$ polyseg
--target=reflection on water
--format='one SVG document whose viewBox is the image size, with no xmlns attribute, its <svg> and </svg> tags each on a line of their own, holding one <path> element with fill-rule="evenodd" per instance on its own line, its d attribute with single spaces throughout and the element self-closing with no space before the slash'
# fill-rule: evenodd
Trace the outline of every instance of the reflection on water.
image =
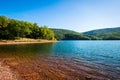
<svg viewBox="0 0 120 80">
<path fill-rule="evenodd" d="M 17 63 L 31 62 L 32 60 L 37 58 L 41 56 L 46 56 L 46 57 L 50 55 L 50 52 L 53 45 L 53 43 L 48 43 L 44 44 L 25 44 L 11 45 L 0 45 L 0 58 L 5 61 L 8 62 L 13 62 L 11 61 L 16 62 L 17 60 Z"/>
<path fill-rule="evenodd" d="M 91 77 L 96 80 L 107 80 L 109 79 L 114 80 L 118 80 L 120 79 L 119 74 L 120 76 L 120 41 L 61 41 L 59 42 L 54 43 L 36 44 L 31 44 L 11 45 L 0 45 L 0 59 L 3 59 L 6 64 L 7 64 L 16 70 L 20 73 L 22 77 L 26 78 L 27 80 L 40 79 L 41 77 L 41 80 L 45 79 L 54 80 L 67 80 L 65 79 L 71 80 L 69 79 L 76 80 L 88 80 L 90 79 L 85 77 Z M 84 78 L 81 77 L 85 76 L 84 77 Z M 25 76 L 28 75 L 27 77 Z"/>
<path fill-rule="evenodd" d="M 20 56 L 18 57 L 23 56 L 30 56 L 28 55 L 36 56 L 37 54 L 42 55 L 40 54 L 49 55 L 51 50 L 51 49 L 53 45 L 53 43 L 48 43 L 46 44 L 26 44 L 22 45 L 24 44 L 18 45 L 0 45 L 0 57 L 6 57 L 10 56 L 8 57 L 12 56 L 10 57 L 15 56 Z"/>
</svg>

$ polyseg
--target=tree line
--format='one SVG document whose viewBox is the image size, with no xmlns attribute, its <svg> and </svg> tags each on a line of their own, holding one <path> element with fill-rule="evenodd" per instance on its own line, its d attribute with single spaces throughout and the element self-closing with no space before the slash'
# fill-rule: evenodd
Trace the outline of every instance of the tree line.
<svg viewBox="0 0 120 80">
<path fill-rule="evenodd" d="M 95 30 L 82 33 L 77 32 L 69 30 L 61 29 L 50 29 L 54 31 L 55 37 L 57 40 L 120 40 L 120 27 L 117 28 L 112 28 L 99 30 Z"/>
<path fill-rule="evenodd" d="M 95 30 L 90 31 L 82 33 L 84 34 L 90 36 L 88 37 L 92 37 L 92 39 L 99 40 L 120 40 L 120 27 L 115 27 L 117 28 L 108 28 Z"/>
<path fill-rule="evenodd" d="M 33 23 L 25 21 L 15 20 L 17 19 L 11 19 L 4 16 L 0 16 L 0 39 L 12 40 L 20 38 L 26 38 L 39 39 L 43 39 L 52 40 L 56 39 L 54 37 L 54 32 L 46 26 L 38 26 L 37 23 Z"/>
<path fill-rule="evenodd" d="M 54 34 L 55 34 L 55 38 L 58 40 L 90 40 L 92 38 L 88 36 L 81 33 L 70 30 L 62 29 L 50 29 L 53 30 Z"/>
</svg>

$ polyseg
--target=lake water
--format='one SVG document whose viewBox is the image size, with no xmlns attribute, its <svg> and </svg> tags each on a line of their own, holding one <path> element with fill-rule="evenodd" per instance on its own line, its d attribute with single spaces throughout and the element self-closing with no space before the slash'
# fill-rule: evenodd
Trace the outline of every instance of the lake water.
<svg viewBox="0 0 120 80">
<path fill-rule="evenodd" d="M 71 73 L 78 75 L 85 74 L 85 76 L 94 77 L 92 78 L 103 80 L 120 80 L 120 42 L 120 41 L 115 40 L 117 41 L 59 41 L 55 43 L 50 43 L 36 44 L 32 44 L 6 45 L 0 45 L 0 58 L 3 59 L 14 58 L 20 62 L 21 61 L 26 59 L 29 60 L 39 59 L 39 61 L 42 60 L 41 62 L 46 60 L 48 66 L 52 66 L 53 67 L 58 65 L 55 65 L 55 63 L 61 64 L 60 67 L 62 66 L 62 68 L 69 69 L 68 72 L 72 71 Z M 77 76 L 70 77 L 70 73 L 69 76 L 68 80 L 73 79 L 73 80 L 76 78 L 77 80 Z M 62 65 L 63 63 L 61 62 L 64 62 L 64 65 Z"/>
</svg>

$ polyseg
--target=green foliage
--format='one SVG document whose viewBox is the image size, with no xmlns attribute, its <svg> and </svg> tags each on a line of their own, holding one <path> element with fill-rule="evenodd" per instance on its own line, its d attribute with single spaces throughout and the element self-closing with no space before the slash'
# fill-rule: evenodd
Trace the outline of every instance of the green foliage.
<svg viewBox="0 0 120 80">
<path fill-rule="evenodd" d="M 91 39 L 87 36 L 77 32 L 69 30 L 61 29 L 51 29 L 54 31 L 55 37 L 57 40 L 88 40 Z"/>
<path fill-rule="evenodd" d="M 44 27 L 40 27 L 39 30 L 41 36 L 39 37 L 43 39 L 54 40 L 54 32 L 48 28 L 46 27 L 48 26 L 42 26 Z"/>
<path fill-rule="evenodd" d="M 9 23 L 9 19 L 8 19 L 4 16 L 0 16 L 0 38 L 6 38 L 8 34 L 9 34 L 7 29 L 6 29 Z"/>
<path fill-rule="evenodd" d="M 28 38 L 39 39 L 37 38 L 52 40 L 54 39 L 54 34 L 51 30 L 46 27 L 39 27 L 35 22 L 34 24 L 30 22 L 25 21 L 21 21 L 13 19 L 9 19 L 4 16 L 0 16 L 0 39 L 9 39 L 24 38 Z"/>
<path fill-rule="evenodd" d="M 116 28 L 110 28 L 95 30 L 90 31 L 83 33 L 79 33 L 74 31 L 62 29 L 50 29 L 46 26 L 43 26 L 39 27 L 36 23 L 26 22 L 28 21 L 23 21 L 12 19 L 8 19 L 8 18 L 4 16 L 0 16 L 0 39 L 11 39 L 26 38 L 41 39 L 56 40 L 54 39 L 61 40 L 120 40 L 120 27 Z"/>
<path fill-rule="evenodd" d="M 105 40 L 120 40 L 120 27 L 116 27 L 118 28 L 108 28 L 104 29 L 94 30 L 83 33 L 84 34 L 90 36 L 92 40 L 95 36 L 98 40 L 102 40 L 100 39 Z"/>
<path fill-rule="evenodd" d="M 65 34 L 65 36 L 64 40 L 90 40 L 90 38 L 86 36 L 82 35 L 72 34 Z"/>
<path fill-rule="evenodd" d="M 8 20 L 5 16 L 0 16 L 0 28 L 6 28 L 9 22 L 9 18 Z"/>
<path fill-rule="evenodd" d="M 75 32 L 70 30 L 58 29 L 51 29 L 53 30 L 55 34 L 55 38 L 59 40 L 120 40 L 120 27 L 116 28 L 111 28 L 96 30 L 94 30 L 82 33 Z"/>
</svg>

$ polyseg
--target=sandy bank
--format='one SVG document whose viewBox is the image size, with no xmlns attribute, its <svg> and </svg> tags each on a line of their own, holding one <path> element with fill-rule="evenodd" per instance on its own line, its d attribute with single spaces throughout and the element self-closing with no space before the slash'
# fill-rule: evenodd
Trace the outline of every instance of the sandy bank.
<svg viewBox="0 0 120 80">
<path fill-rule="evenodd" d="M 13 44 L 29 44 L 42 43 L 46 43 L 57 42 L 53 40 L 42 40 L 38 41 L 36 40 L 34 41 L 0 41 L 0 45 L 4 45 Z"/>
</svg>

